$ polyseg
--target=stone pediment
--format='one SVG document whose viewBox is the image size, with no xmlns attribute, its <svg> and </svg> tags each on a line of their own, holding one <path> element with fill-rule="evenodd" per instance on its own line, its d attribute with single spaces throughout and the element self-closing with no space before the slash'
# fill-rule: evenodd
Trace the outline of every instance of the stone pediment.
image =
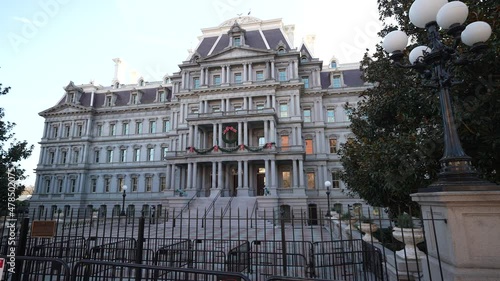
<svg viewBox="0 0 500 281">
<path fill-rule="evenodd" d="M 92 109 L 86 107 L 72 104 L 61 104 L 48 109 L 43 111 L 38 114 L 43 117 L 44 117 L 52 115 L 64 115 L 78 113 L 83 113 L 88 112 Z"/>
<path fill-rule="evenodd" d="M 251 48 L 239 47 L 233 47 L 226 49 L 216 54 L 211 55 L 207 57 L 202 61 L 207 62 L 211 62 L 219 60 L 223 60 L 236 59 L 248 57 L 253 57 L 257 56 L 273 54 L 274 52 L 272 51 L 256 49 Z"/>
</svg>

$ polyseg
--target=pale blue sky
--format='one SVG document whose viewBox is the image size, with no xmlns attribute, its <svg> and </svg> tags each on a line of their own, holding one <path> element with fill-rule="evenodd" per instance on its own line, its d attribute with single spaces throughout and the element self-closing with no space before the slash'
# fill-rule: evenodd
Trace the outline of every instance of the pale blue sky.
<svg viewBox="0 0 500 281">
<path fill-rule="evenodd" d="M 44 121 L 38 113 L 56 104 L 64 93 L 62 87 L 73 81 L 77 84 L 87 83 L 92 80 L 101 85 L 110 85 L 114 74 L 113 58 L 119 57 L 150 81 L 160 80 L 166 74 L 178 71 L 178 65 L 189 56 L 187 50 L 195 48 L 202 28 L 214 27 L 226 20 L 251 11 L 251 16 L 264 20 L 282 18 L 285 24 L 295 24 L 295 46 L 299 47 L 305 34 L 316 34 L 315 55 L 326 62 L 334 56 L 342 63 L 360 61 L 366 48 L 373 49 L 375 43 L 380 40 L 376 34 L 379 29 L 376 0 L 298 0 L 278 1 L 246 0 L 171 1 L 149 0 L 138 1 L 128 0 L 87 1 L 65 0 L 14 1 L 0 0 L 0 82 L 5 86 L 11 86 L 13 90 L 6 96 L 0 97 L 0 106 L 6 110 L 6 120 L 17 123 L 15 130 L 16 138 L 36 145 L 33 155 L 21 164 L 29 177 L 24 183 L 33 185 L 36 179 L 33 172 L 39 159 L 39 147 Z"/>
</svg>

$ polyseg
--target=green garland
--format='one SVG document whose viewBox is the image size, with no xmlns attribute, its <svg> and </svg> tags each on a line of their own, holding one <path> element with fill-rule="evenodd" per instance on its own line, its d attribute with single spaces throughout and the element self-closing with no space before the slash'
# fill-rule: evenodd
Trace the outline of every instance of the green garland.
<svg viewBox="0 0 500 281">
<path fill-rule="evenodd" d="M 269 149 L 276 144 L 273 142 L 269 142 L 260 147 L 254 148 L 250 147 L 246 145 L 239 145 L 234 147 L 226 148 L 221 147 L 216 145 L 210 148 L 206 149 L 197 149 L 194 147 L 189 147 L 187 148 L 189 152 L 195 152 L 198 154 L 202 154 L 202 155 L 206 154 L 215 150 L 216 152 L 219 150 L 223 152 L 230 153 L 234 152 L 238 150 L 243 150 L 243 148 L 251 152 L 260 152 L 264 150 L 265 149 Z"/>
</svg>

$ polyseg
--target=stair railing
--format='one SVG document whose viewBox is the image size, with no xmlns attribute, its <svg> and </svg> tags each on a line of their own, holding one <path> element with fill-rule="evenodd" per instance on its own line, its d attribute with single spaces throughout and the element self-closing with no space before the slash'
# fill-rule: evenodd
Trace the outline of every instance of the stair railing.
<svg viewBox="0 0 500 281">
<path fill-rule="evenodd" d="M 206 220 L 207 215 L 208 215 L 213 208 L 215 204 L 215 203 L 220 196 L 222 191 L 223 190 L 219 190 L 219 191 L 209 206 L 205 211 L 204 216 L 202 218 L 202 223 L 201 227 L 203 228 L 205 226 Z"/>
<path fill-rule="evenodd" d="M 255 202 L 252 209 L 250 217 L 251 228 L 253 228 L 254 214 L 257 209 L 258 204 L 258 200 L 255 200 Z M 257 221 L 257 218 L 255 218 L 255 221 Z M 257 222 L 256 223 L 257 225 Z"/>
<path fill-rule="evenodd" d="M 176 215 L 174 219 L 176 219 L 187 209 L 189 209 L 190 205 L 199 195 L 201 191 L 201 189 L 198 189 L 196 192 L 190 199 L 183 207 L 180 212 Z"/>
<path fill-rule="evenodd" d="M 223 210 L 221 214 L 221 219 L 220 217 L 221 223 L 222 226 L 222 221 L 226 213 L 231 206 L 232 202 L 232 201 L 234 198 L 234 196 L 231 196 L 230 199 Z"/>
</svg>

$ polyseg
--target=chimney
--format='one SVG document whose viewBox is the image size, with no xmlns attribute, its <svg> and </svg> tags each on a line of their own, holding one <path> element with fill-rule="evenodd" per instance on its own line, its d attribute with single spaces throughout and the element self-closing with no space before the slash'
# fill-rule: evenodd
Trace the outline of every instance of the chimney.
<svg viewBox="0 0 500 281">
<path fill-rule="evenodd" d="M 314 53 L 314 49 L 315 41 L 316 36 L 313 34 L 309 34 L 308 36 L 307 34 L 304 41 L 307 47 L 312 54 L 311 55 L 315 54 Z"/>
<path fill-rule="evenodd" d="M 119 77 L 118 77 L 121 71 L 121 70 L 120 66 L 122 62 L 120 58 L 114 58 L 113 60 L 115 63 L 115 72 L 113 81 L 118 81 L 119 79 Z"/>
</svg>

